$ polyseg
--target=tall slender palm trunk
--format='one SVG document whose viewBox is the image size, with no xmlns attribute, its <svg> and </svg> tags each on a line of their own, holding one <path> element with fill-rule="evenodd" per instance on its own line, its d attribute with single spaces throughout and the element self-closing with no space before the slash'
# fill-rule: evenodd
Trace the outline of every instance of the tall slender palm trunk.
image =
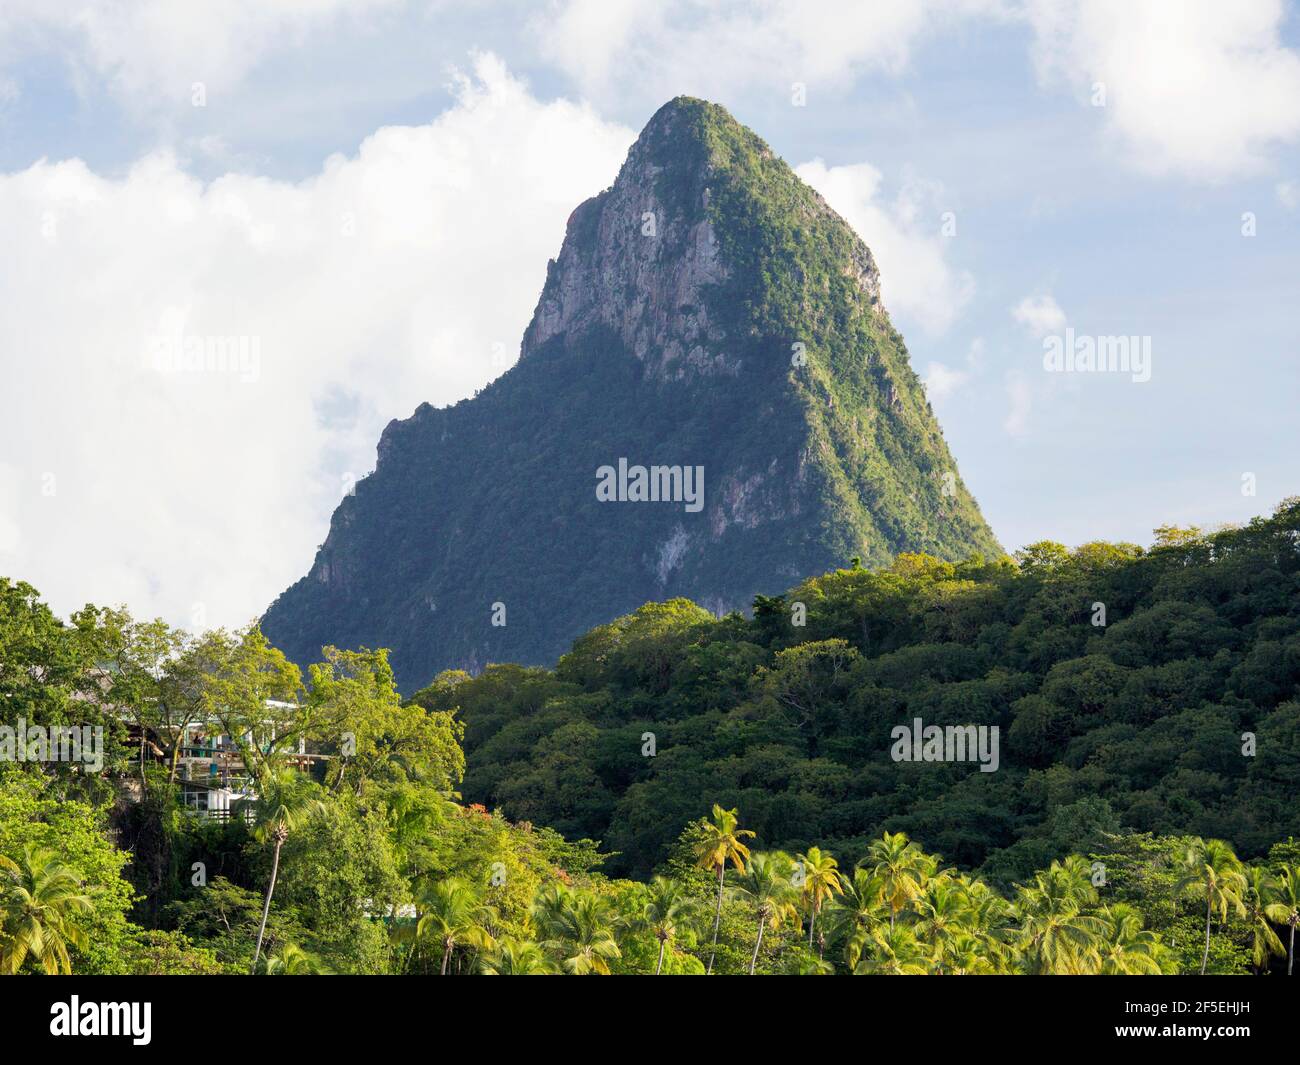
<svg viewBox="0 0 1300 1065">
<path fill-rule="evenodd" d="M 452 952 L 453 944 L 453 940 L 449 938 L 444 938 L 444 953 L 441 965 L 440 975 L 446 975 L 449 961 Z"/>
<path fill-rule="evenodd" d="M 749 975 L 754 975 L 758 956 L 761 946 L 766 920 L 765 915 L 760 915 L 756 945 L 751 960 L 751 964 L 749 970 Z"/>
<path fill-rule="evenodd" d="M 660 975 L 662 968 L 663 961 L 666 945 L 666 939 L 661 938 L 660 941 L 657 965 L 656 964 L 655 976 Z"/>
<path fill-rule="evenodd" d="M 1294 958 L 1295 941 L 1296 921 L 1290 922 L 1290 932 L 1288 954 L 1288 961 L 1287 976 L 1292 975 L 1293 962 Z"/>
<path fill-rule="evenodd" d="M 725 862 L 719 866 L 718 881 L 718 891 L 710 957 L 706 971 L 706 975 L 711 975 L 719 932 L 725 873 Z"/>
<path fill-rule="evenodd" d="M 278 873 L 278 867 L 281 849 L 284 840 L 277 835 L 273 860 L 273 866 L 265 898 L 251 972 L 255 974 L 263 942 L 265 930 L 269 914 L 269 910 Z"/>
<path fill-rule="evenodd" d="M 1205 940 L 1205 947 L 1202 966 L 1200 972 L 1201 975 L 1205 975 L 1208 962 L 1208 957 L 1210 946 L 1211 926 L 1212 904 L 1212 897 L 1207 888 L 1207 906 Z"/>
</svg>

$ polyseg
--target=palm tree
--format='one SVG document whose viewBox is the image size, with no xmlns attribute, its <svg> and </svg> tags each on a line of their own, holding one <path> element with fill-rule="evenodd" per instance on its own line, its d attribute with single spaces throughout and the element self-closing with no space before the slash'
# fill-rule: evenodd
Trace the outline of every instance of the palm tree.
<svg viewBox="0 0 1300 1065">
<path fill-rule="evenodd" d="M 1210 947 L 1211 920 L 1215 912 L 1219 913 L 1221 923 L 1226 921 L 1229 910 L 1245 915 L 1243 898 L 1248 886 L 1241 863 L 1228 843 L 1218 839 L 1204 840 L 1196 837 L 1189 847 L 1183 861 L 1184 874 L 1175 885 L 1175 894 L 1186 894 L 1198 900 L 1203 894 L 1206 904 L 1205 943 L 1201 974 L 1205 975 Z"/>
<path fill-rule="evenodd" d="M 1287 926 L 1289 931 L 1287 975 L 1292 975 L 1294 958 L 1296 929 L 1300 922 L 1300 865 L 1284 868 L 1278 880 L 1274 899 L 1266 908 L 1265 912 L 1270 919 Z"/>
<path fill-rule="evenodd" d="M 842 891 L 836 858 L 814 846 L 798 857 L 802 881 L 800 886 L 802 896 L 809 913 L 809 926 L 808 943 L 810 950 L 813 944 L 816 920 L 826 902 L 831 901 Z M 820 959 L 824 950 L 824 939 L 819 954 Z"/>
<path fill-rule="evenodd" d="M 502 938 L 496 942 L 496 947 L 484 955 L 480 963 L 480 973 L 484 975 L 544 975 L 553 972 L 552 967 L 541 947 L 534 942 L 509 938 Z"/>
<path fill-rule="evenodd" d="M 285 943 L 278 952 L 267 957 L 264 971 L 266 975 L 318 975 L 326 971 L 318 958 L 291 943 Z"/>
<path fill-rule="evenodd" d="M 881 878 L 885 900 L 889 907 L 889 921 L 892 929 L 898 913 L 923 891 L 925 881 L 935 873 L 935 861 L 902 833 L 890 834 L 886 831 L 880 840 L 873 841 L 861 865 L 870 865 L 875 873 Z"/>
<path fill-rule="evenodd" d="M 17 973 L 29 956 L 46 974 L 71 974 L 71 963 L 67 949 L 68 944 L 84 948 L 88 941 L 86 933 L 75 921 L 78 916 L 88 914 L 92 909 L 91 898 L 78 871 L 63 863 L 52 851 L 25 845 L 17 861 L 0 854 L 0 972 Z"/>
<path fill-rule="evenodd" d="M 841 895 L 831 908 L 829 918 L 835 929 L 845 932 L 846 946 L 846 961 L 851 970 L 855 968 L 876 924 L 886 919 L 886 910 L 883 898 L 884 884 L 880 877 L 869 869 L 856 868 L 851 879 L 844 874 L 840 873 Z"/>
<path fill-rule="evenodd" d="M 1069 974 L 1087 971 L 1098 966 L 1098 938 L 1104 929 L 1100 920 L 1083 912 L 1085 906 L 1095 904 L 1097 896 L 1082 860 L 1067 859 L 1064 863 L 1054 860 L 1046 872 L 1037 873 L 1032 884 L 1018 886 L 1015 910 L 1021 922 L 1015 945 L 1023 954 L 1024 965 L 1031 971 L 1043 974 Z"/>
<path fill-rule="evenodd" d="M 1252 963 L 1258 973 L 1268 964 L 1269 955 L 1282 955 L 1286 951 L 1269 921 L 1268 909 L 1275 900 L 1278 885 L 1273 876 L 1264 867 L 1248 866 L 1244 871 L 1247 882 L 1247 890 L 1245 900 L 1247 922 L 1252 932 Z"/>
<path fill-rule="evenodd" d="M 563 968 L 573 975 L 610 975 L 609 961 L 622 955 L 616 939 L 616 921 L 613 917 L 609 898 L 587 892 L 576 892 L 557 885 L 539 891 L 533 910 L 534 921 L 547 937 L 544 946 L 560 957 Z"/>
<path fill-rule="evenodd" d="M 800 951 L 794 955 L 788 965 L 786 974 L 797 976 L 834 975 L 835 970 L 833 964 L 820 958 L 815 958 L 804 952 Z"/>
<path fill-rule="evenodd" d="M 871 933 L 871 956 L 863 958 L 854 966 L 854 973 L 860 975 L 923 975 L 927 973 L 927 956 L 924 946 L 916 938 L 912 928 L 906 925 L 892 926 L 887 928 L 875 927 Z"/>
<path fill-rule="evenodd" d="M 286 769 L 266 776 L 261 795 L 250 804 L 242 803 L 236 805 L 236 814 L 242 814 L 245 805 L 251 805 L 255 825 L 254 834 L 259 841 L 272 843 L 274 847 L 272 868 L 265 896 L 251 972 L 256 973 L 264 938 L 271 903 L 277 879 L 281 850 L 290 833 L 325 811 L 325 804 L 315 797 L 315 784 L 295 770 Z"/>
<path fill-rule="evenodd" d="M 687 894 L 685 889 L 679 882 L 657 875 L 649 884 L 649 895 L 637 925 L 652 932 L 659 944 L 655 975 L 661 974 L 666 947 L 677 936 L 680 926 L 689 927 L 699 915 L 699 904 L 695 898 Z"/>
<path fill-rule="evenodd" d="M 1014 933 L 1008 924 L 1013 911 L 1010 903 L 997 892 L 984 883 L 961 876 L 959 880 L 966 903 L 965 927 L 978 942 L 981 954 L 992 972 L 1007 972 L 1012 960 L 1013 951 L 1009 943 Z M 962 971 L 960 965 L 953 972 Z M 981 968 L 967 971 L 985 971 Z"/>
<path fill-rule="evenodd" d="M 941 964 L 941 970 L 956 975 L 985 975 L 998 973 L 999 958 L 990 950 L 990 944 L 983 936 L 974 933 L 959 932 L 946 940 L 938 959 Z"/>
<path fill-rule="evenodd" d="M 930 881 L 924 894 L 913 901 L 917 916 L 915 931 L 919 939 L 930 942 L 937 971 L 941 973 L 945 970 L 946 958 L 950 944 L 970 927 L 970 902 L 961 884 L 957 881 L 943 875 Z"/>
<path fill-rule="evenodd" d="M 463 944 L 482 949 L 490 948 L 494 942 L 485 927 L 489 919 L 488 907 L 469 883 L 457 878 L 450 878 L 436 883 L 421 896 L 419 907 L 420 916 L 416 928 L 416 941 L 433 940 L 441 946 L 442 952 L 440 975 L 447 975 L 450 958 L 457 945 Z"/>
<path fill-rule="evenodd" d="M 740 840 L 755 837 L 755 832 L 738 828 L 738 813 L 737 809 L 725 810 L 718 804 L 713 804 L 711 820 L 704 823 L 704 836 L 696 847 L 696 866 L 716 872 L 718 887 L 711 951 L 705 974 L 711 974 L 715 956 L 720 924 L 726 865 L 730 862 L 742 874 L 750 854 L 749 848 Z"/>
<path fill-rule="evenodd" d="M 781 852 L 754 854 L 745 869 L 737 877 L 733 890 L 736 896 L 755 907 L 758 928 L 756 942 L 749 970 L 750 975 L 754 974 L 765 928 L 770 927 L 775 931 L 787 918 L 798 919 L 797 901 L 800 893 L 789 880 L 794 865 L 789 856 Z"/>
<path fill-rule="evenodd" d="M 1154 932 L 1143 930 L 1143 918 L 1137 909 L 1125 903 L 1114 903 L 1102 908 L 1097 915 L 1101 925 L 1097 955 L 1099 961 L 1098 972 L 1102 975 L 1159 975 L 1168 954 L 1167 950 Z"/>
</svg>

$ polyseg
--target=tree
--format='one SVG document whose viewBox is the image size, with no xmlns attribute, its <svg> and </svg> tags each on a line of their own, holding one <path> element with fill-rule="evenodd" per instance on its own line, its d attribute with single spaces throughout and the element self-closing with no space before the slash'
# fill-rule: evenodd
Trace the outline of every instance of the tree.
<svg viewBox="0 0 1300 1065">
<path fill-rule="evenodd" d="M 835 930 L 845 935 L 845 959 L 850 969 L 855 969 L 875 926 L 887 918 L 888 910 L 883 898 L 884 884 L 880 876 L 871 870 L 859 867 L 855 869 L 852 878 L 840 873 L 841 896 L 831 909 L 831 920 Z"/>
<path fill-rule="evenodd" d="M 1286 926 L 1289 930 L 1287 950 L 1287 976 L 1292 975 L 1295 949 L 1295 936 L 1297 925 L 1300 925 L 1300 865 L 1293 865 L 1284 868 L 1278 879 L 1274 899 L 1266 906 L 1265 913 L 1270 919 Z"/>
<path fill-rule="evenodd" d="M 1104 928 L 1099 919 L 1084 912 L 1084 907 L 1096 903 L 1097 895 L 1088 876 L 1088 866 L 1077 855 L 1063 862 L 1053 861 L 1047 871 L 1036 874 L 1032 883 L 1018 887 L 1014 910 L 1021 923 L 1015 946 L 1023 952 L 1023 963 L 1029 972 L 1040 974 L 1076 974 L 1097 968 L 1097 945 Z"/>
<path fill-rule="evenodd" d="M 1246 911 L 1243 898 L 1249 886 L 1241 864 L 1229 844 L 1221 840 L 1194 838 L 1183 859 L 1183 875 L 1175 886 L 1175 893 L 1198 899 L 1204 898 L 1206 906 L 1205 933 L 1205 947 L 1200 973 L 1205 974 L 1209 956 L 1212 917 L 1217 911 L 1221 922 L 1226 920 L 1230 910 L 1244 916 Z"/>
<path fill-rule="evenodd" d="M 491 919 L 488 910 L 481 897 L 469 884 L 459 878 L 451 878 L 437 883 L 421 897 L 416 935 L 417 942 L 432 938 L 442 947 L 440 975 L 447 975 L 451 955 L 457 945 L 462 944 L 480 949 L 492 948 L 494 940 L 485 927 Z"/>
<path fill-rule="evenodd" d="M 411 880 L 419 879 L 426 870 L 422 867 L 431 839 L 436 838 L 434 830 L 460 809 L 436 790 L 426 785 L 416 785 L 403 781 L 383 787 L 378 794 L 386 815 L 387 833 L 399 870 Z"/>
<path fill-rule="evenodd" d="M 679 882 L 657 875 L 649 884 L 649 896 L 644 905 L 637 925 L 650 931 L 658 942 L 658 952 L 655 975 L 661 975 L 666 947 L 675 939 L 682 927 L 689 927 L 699 915 L 699 904 Z"/>
<path fill-rule="evenodd" d="M 816 920 L 824 905 L 842 892 L 837 861 L 833 856 L 814 846 L 798 857 L 801 894 L 809 914 L 808 943 L 810 950 L 813 944 Z M 819 958 L 824 952 L 824 939 L 823 946 L 819 951 Z"/>
<path fill-rule="evenodd" d="M 233 634 L 217 629 L 206 634 L 195 650 L 200 662 L 198 690 L 203 719 L 218 721 L 232 742 L 259 792 L 286 765 L 286 755 L 296 752 L 301 742 L 316 735 L 315 706 L 301 702 L 302 688 L 300 671 L 254 627 Z"/>
<path fill-rule="evenodd" d="M 108 810 L 65 797 L 64 781 L 56 776 L 9 771 L 0 765 L 0 853 L 19 863 L 26 848 L 53 854 L 82 884 L 80 893 L 89 897 L 93 912 L 75 914 L 75 925 L 86 932 L 86 944 L 77 943 L 73 962 L 76 973 L 88 975 L 122 973 L 133 932 L 127 918 L 136 894 L 121 873 L 130 855 L 113 844 L 109 831 Z"/>
<path fill-rule="evenodd" d="M 80 875 L 49 850 L 25 846 L 17 860 L 0 854 L 0 902 L 3 918 L 0 934 L 0 971 L 16 974 L 29 957 L 45 974 L 71 974 L 71 965 L 67 946 L 85 947 L 87 940 L 86 933 L 76 920 L 91 913 L 92 904 Z"/>
<path fill-rule="evenodd" d="M 1099 961 L 1098 972 L 1102 975 L 1159 975 L 1168 952 L 1154 932 L 1143 930 L 1142 916 L 1136 908 L 1125 903 L 1114 903 L 1101 909 L 1097 915 L 1100 924 L 1097 954 Z"/>
<path fill-rule="evenodd" d="M 217 959 L 231 972 L 248 972 L 260 919 L 263 900 L 259 894 L 236 885 L 223 876 L 217 875 L 201 890 L 193 892 L 170 904 L 165 911 L 167 922 L 175 924 L 179 933 L 213 951 Z M 270 914 L 266 944 L 297 941 L 307 934 L 296 921 L 278 914 Z"/>
<path fill-rule="evenodd" d="M 765 928 L 778 929 L 786 919 L 798 919 L 799 890 L 792 884 L 790 877 L 794 864 L 788 855 L 780 852 L 754 854 L 744 869 L 738 873 L 733 889 L 735 896 L 754 907 L 757 924 L 756 942 L 748 974 L 754 975 Z"/>
<path fill-rule="evenodd" d="M 848 672 L 858 657 L 858 652 L 844 638 L 797 644 L 777 653 L 772 669 L 761 668 L 758 672 L 765 691 L 782 709 L 787 718 L 804 734 L 808 758 L 817 758 L 827 705 L 839 697 Z"/>
<path fill-rule="evenodd" d="M 1046 575 L 1068 563 L 1070 553 L 1067 547 L 1055 541 L 1041 541 L 1024 546 L 1015 552 L 1014 557 L 1023 573 L 1035 575 Z"/>
<path fill-rule="evenodd" d="M 484 955 L 480 963 L 480 973 L 484 975 L 546 975 L 554 971 L 542 948 L 535 942 L 510 938 L 497 940 L 494 948 Z"/>
<path fill-rule="evenodd" d="M 1 720 L 10 725 L 20 709 L 30 723 L 49 724 L 76 720 L 90 707 L 76 697 L 84 690 L 92 655 L 88 641 L 70 638 L 69 632 L 46 604 L 40 601 L 38 590 L 27 583 L 0 576 L 0 695 L 5 700 L 0 706 Z"/>
<path fill-rule="evenodd" d="M 197 946 L 181 932 L 148 931 L 132 927 L 133 936 L 123 952 L 126 972 L 131 975 L 170 976 L 197 975 L 221 975 L 227 972 L 212 950 Z"/>
<path fill-rule="evenodd" d="M 1277 882 L 1267 869 L 1259 866 L 1249 866 L 1244 869 L 1247 885 L 1244 901 L 1246 909 L 1246 919 L 1251 932 L 1251 960 L 1258 973 L 1267 966 L 1270 955 L 1283 955 L 1286 951 L 1270 922 L 1268 911 L 1277 896 Z"/>
<path fill-rule="evenodd" d="M 873 929 L 870 936 L 871 949 L 869 955 L 862 958 L 854 967 L 854 973 L 860 975 L 924 975 L 927 971 L 928 956 L 923 944 L 917 940 L 914 930 L 906 925 L 891 926 L 887 928 L 879 927 Z"/>
<path fill-rule="evenodd" d="M 313 955 L 292 943 L 284 943 L 277 953 L 268 956 L 265 963 L 265 975 L 319 975 L 325 971 L 319 959 Z"/>
<path fill-rule="evenodd" d="M 534 920 L 546 937 L 545 947 L 559 956 L 563 969 L 574 975 L 610 975 L 609 961 L 622 955 L 615 934 L 615 923 L 609 899 L 589 892 L 577 892 L 558 885 L 539 892 L 533 911 Z"/>
<path fill-rule="evenodd" d="M 265 897 L 251 970 L 256 972 L 279 868 L 281 849 L 292 831 L 302 826 L 307 820 L 324 812 L 325 806 L 315 795 L 315 785 L 295 770 L 286 769 L 265 777 L 262 783 L 264 790 L 252 804 L 256 838 L 263 843 L 270 842 L 274 848 L 272 866 Z M 246 804 L 237 804 L 237 813 L 243 813 Z"/>
<path fill-rule="evenodd" d="M 926 879 L 934 873 L 936 863 L 901 832 L 892 835 L 885 832 L 880 840 L 873 841 L 862 864 L 869 864 L 881 882 L 883 896 L 889 908 L 889 921 L 892 929 L 898 913 L 923 891 Z"/>
<path fill-rule="evenodd" d="M 366 781 L 414 781 L 428 784 L 448 795 L 464 775 L 465 763 L 460 744 L 464 730 L 450 711 L 429 711 L 417 703 L 403 705 L 385 650 L 344 651 L 329 645 L 321 650 L 325 661 L 309 666 L 310 694 L 305 703 L 315 737 L 339 746 L 341 754 L 329 763 L 328 783 L 332 791 L 342 787 L 346 777 L 359 792 Z"/>
<path fill-rule="evenodd" d="M 965 920 L 979 946 L 979 953 L 991 972 L 1009 972 L 1011 948 L 1008 942 L 1009 936 L 1008 924 L 1013 909 L 1007 900 L 983 882 L 962 877 L 961 881 L 966 908 Z M 953 966 L 953 971 L 985 971 L 983 967 L 972 969 L 964 968 L 959 960 Z"/>
<path fill-rule="evenodd" d="M 950 944 L 970 927 L 970 905 L 962 886 L 951 878 L 943 876 L 934 878 L 927 884 L 926 891 L 914 901 L 916 920 L 914 929 L 919 940 L 930 944 L 934 962 L 939 972 L 945 971 Z"/>
<path fill-rule="evenodd" d="M 729 862 L 742 874 L 750 855 L 749 849 L 741 840 L 755 837 L 754 831 L 738 828 L 738 813 L 737 809 L 725 810 L 718 804 L 713 805 L 710 820 L 705 822 L 705 835 L 698 845 L 695 859 L 698 866 L 714 872 L 717 877 L 717 893 L 711 953 L 705 974 L 711 974 L 716 951 L 723 899 L 726 866 Z"/>
<path fill-rule="evenodd" d="M 138 730 L 137 770 L 142 791 L 148 788 L 145 770 L 152 733 L 163 739 L 172 703 L 163 697 L 167 675 L 192 641 L 187 634 L 158 619 L 148 622 L 138 622 L 125 610 L 89 606 L 72 617 L 78 634 L 93 663 L 86 671 L 85 694 L 90 701 L 109 700 L 118 712 L 131 718 Z M 177 743 L 171 743 L 170 750 L 171 780 L 175 781 L 175 767 L 179 752 Z"/>
</svg>

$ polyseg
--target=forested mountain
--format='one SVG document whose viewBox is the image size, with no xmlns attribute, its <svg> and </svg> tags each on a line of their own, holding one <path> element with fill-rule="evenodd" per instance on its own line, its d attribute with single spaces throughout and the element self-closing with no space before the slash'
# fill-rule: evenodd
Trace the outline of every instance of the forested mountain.
<svg viewBox="0 0 1300 1065">
<path fill-rule="evenodd" d="M 905 833 L 1002 886 L 1073 850 L 1101 845 L 1104 834 L 1121 830 L 1223 837 L 1251 856 L 1300 831 L 1300 502 L 1248 526 L 1211 533 L 1165 528 L 1150 551 L 1123 544 L 1032 544 L 1013 561 L 952 563 L 906 554 L 885 570 L 841 569 L 803 581 L 784 596 L 758 599 L 753 616 L 716 617 L 683 599 L 649 605 L 580 637 L 554 670 L 500 664 L 475 677 L 447 672 L 414 698 L 431 709 L 455 709 L 466 727 L 465 798 L 567 834 L 600 839 L 613 852 L 610 869 L 644 876 L 665 859 L 683 826 L 712 802 L 739 807 L 764 842 L 792 850 L 817 844 L 856 858 L 882 830 Z M 893 761 L 891 731 L 918 718 L 928 725 L 998 726 L 1001 758 L 995 773 L 964 763 Z"/>
<path fill-rule="evenodd" d="M 578 634 L 651 600 L 687 597 L 716 613 L 747 608 L 756 593 L 770 593 L 857 556 L 870 566 L 886 565 L 900 552 L 923 551 L 950 562 L 1002 553 L 960 477 L 904 346 L 881 303 L 878 273 L 870 252 L 839 216 L 757 137 L 717 105 L 680 97 L 659 110 L 636 141 L 613 186 L 576 208 L 523 340 L 518 364 L 474 398 L 440 410 L 423 404 L 410 419 L 390 423 L 379 444 L 377 469 L 339 506 L 309 574 L 285 592 L 266 613 L 262 628 L 295 662 L 310 662 L 324 645 L 389 647 L 400 685 L 409 692 L 448 666 L 477 671 L 491 662 L 552 663 Z M 629 464 L 699 469 L 703 497 L 673 502 L 602 502 L 597 496 L 597 470 Z"/>
</svg>

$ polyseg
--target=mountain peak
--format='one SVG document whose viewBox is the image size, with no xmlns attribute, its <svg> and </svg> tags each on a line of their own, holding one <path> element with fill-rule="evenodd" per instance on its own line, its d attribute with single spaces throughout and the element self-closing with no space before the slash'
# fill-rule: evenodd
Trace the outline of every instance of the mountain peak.
<svg viewBox="0 0 1300 1065">
<path fill-rule="evenodd" d="M 827 267 L 851 283 L 844 293 L 881 312 L 878 271 L 870 252 L 849 226 L 758 137 L 718 104 L 681 95 L 656 111 L 633 145 L 613 185 L 573 210 L 558 259 L 552 260 L 534 317 L 524 336 L 520 358 L 527 358 L 557 336 L 588 329 L 597 321 L 613 329 L 656 376 L 735 371 L 734 360 L 725 352 L 726 329 L 707 307 L 712 302 L 769 304 L 774 297 L 784 300 L 807 278 Z"/>
<path fill-rule="evenodd" d="M 683 163 L 707 162 L 710 145 L 724 140 L 749 137 L 758 142 L 757 136 L 741 124 L 722 106 L 703 99 L 679 95 L 661 106 L 645 125 L 629 154 L 629 159 L 646 156 L 662 165 L 679 166 Z"/>
<path fill-rule="evenodd" d="M 684 95 L 679 95 L 665 102 L 647 121 L 638 140 L 657 135 L 662 131 L 680 128 L 683 122 L 695 124 L 690 128 L 699 133 L 709 121 L 723 121 L 740 125 L 723 106 L 701 98 Z"/>
<path fill-rule="evenodd" d="M 376 470 L 340 506 L 310 574 L 278 599 L 264 619 L 267 634 L 298 661 L 312 660 L 324 643 L 390 647 L 403 688 L 427 682 L 442 667 L 480 668 L 490 661 L 552 662 L 574 636 L 651 600 L 685 596 L 717 612 L 747 608 L 756 593 L 770 594 L 855 557 L 879 566 L 905 550 L 954 560 L 1001 550 L 961 479 L 902 342 L 880 302 L 878 273 L 870 252 L 853 230 L 758 137 L 716 104 L 681 96 L 660 107 L 638 137 L 612 186 L 575 208 L 522 342 L 520 362 L 477 398 L 438 411 L 426 406 L 385 430 Z M 701 486 L 701 499 L 601 498 L 595 489 L 602 470 L 653 467 Z M 491 623 L 496 604 L 508 611 L 509 625 Z"/>
</svg>

